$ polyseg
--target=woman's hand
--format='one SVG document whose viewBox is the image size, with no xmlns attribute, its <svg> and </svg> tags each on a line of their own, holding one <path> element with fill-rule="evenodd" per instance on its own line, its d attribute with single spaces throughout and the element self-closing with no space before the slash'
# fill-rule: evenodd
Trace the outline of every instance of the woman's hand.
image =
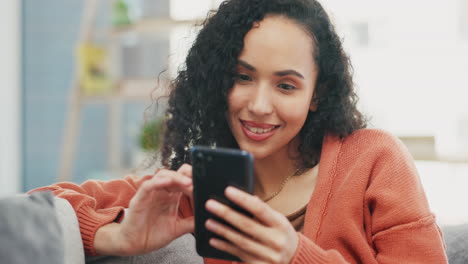
<svg viewBox="0 0 468 264">
<path fill-rule="evenodd" d="M 160 170 L 150 179 L 144 182 L 140 187 L 130 202 L 123 221 L 119 224 L 114 223 L 103 227 L 97 231 L 94 244 L 97 254 L 116 255 L 137 255 L 147 253 L 163 247 L 178 237 L 186 233 L 193 232 L 194 228 L 194 223 L 193 216 L 182 220 L 178 216 L 179 200 L 182 194 L 188 195 L 191 199 L 193 190 L 192 179 L 192 166 L 185 164 L 177 171 Z"/>
<path fill-rule="evenodd" d="M 229 253 L 238 257 L 244 261 L 252 264 L 269 263 L 289 263 L 294 255 L 298 244 L 298 236 L 295 230 L 286 217 L 273 209 L 257 197 L 251 195 L 232 187 L 228 187 L 225 192 L 226 196 L 232 201 L 254 215 L 253 219 L 243 215 L 225 205 L 214 200 L 209 200 L 206 204 L 206 209 L 231 224 L 240 230 L 241 232 L 236 231 L 210 218 L 206 223 L 206 227 L 211 231 L 225 238 L 228 242 L 214 238 L 210 240 L 210 245 L 218 249 Z"/>
</svg>

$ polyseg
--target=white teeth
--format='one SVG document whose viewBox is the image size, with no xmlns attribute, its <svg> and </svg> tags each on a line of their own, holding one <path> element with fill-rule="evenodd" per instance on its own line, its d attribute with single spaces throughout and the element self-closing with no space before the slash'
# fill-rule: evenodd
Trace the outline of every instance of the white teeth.
<svg viewBox="0 0 468 264">
<path fill-rule="evenodd" d="M 251 127 L 245 124 L 243 125 L 250 131 L 254 133 L 260 134 L 262 133 L 266 133 L 271 131 L 276 128 L 274 127 L 272 127 L 268 129 L 263 129 L 259 128 Z"/>
</svg>

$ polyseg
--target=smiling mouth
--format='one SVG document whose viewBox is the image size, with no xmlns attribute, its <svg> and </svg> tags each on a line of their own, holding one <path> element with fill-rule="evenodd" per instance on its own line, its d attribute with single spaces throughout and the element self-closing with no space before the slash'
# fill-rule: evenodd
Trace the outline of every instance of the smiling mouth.
<svg viewBox="0 0 468 264">
<path fill-rule="evenodd" d="M 253 126 L 251 122 L 240 120 L 241 124 L 249 131 L 256 134 L 263 134 L 268 133 L 279 127 L 281 126 L 279 125 L 260 125 L 264 128 L 261 128 L 257 126 Z"/>
</svg>

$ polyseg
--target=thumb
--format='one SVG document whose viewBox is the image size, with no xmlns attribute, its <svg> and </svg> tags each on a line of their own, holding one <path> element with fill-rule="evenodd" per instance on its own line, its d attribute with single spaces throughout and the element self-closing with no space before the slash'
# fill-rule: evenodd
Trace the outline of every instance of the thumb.
<svg viewBox="0 0 468 264">
<path fill-rule="evenodd" d="M 186 218 L 178 220 L 177 226 L 176 237 L 178 237 L 187 233 L 193 233 L 194 231 L 195 222 L 194 221 L 194 216 L 191 216 Z"/>
<path fill-rule="evenodd" d="M 192 178 L 192 166 L 188 164 L 184 164 L 176 171 L 179 173 L 187 177 Z"/>
</svg>

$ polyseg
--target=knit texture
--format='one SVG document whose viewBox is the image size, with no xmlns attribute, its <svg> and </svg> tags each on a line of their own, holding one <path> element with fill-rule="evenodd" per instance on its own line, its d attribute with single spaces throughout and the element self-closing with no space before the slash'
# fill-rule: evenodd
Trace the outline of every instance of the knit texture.
<svg viewBox="0 0 468 264">
<path fill-rule="evenodd" d="M 362 129 L 343 139 L 330 135 L 326 136 L 324 140 L 317 183 L 307 208 L 303 234 L 298 233 L 300 243 L 290 264 L 340 263 L 447 263 L 442 235 L 429 208 L 428 203 L 411 156 L 401 142 L 395 137 L 381 130 Z M 131 177 L 107 182 L 88 181 L 79 186 L 69 183 L 61 183 L 40 189 L 52 190 L 54 194 L 68 200 L 77 212 L 85 250 L 88 255 L 94 254 L 93 241 L 96 230 L 103 225 L 118 220 L 124 207 L 128 207 L 129 202 L 140 185 L 152 176 L 146 176 L 142 178 Z M 186 217 L 194 214 L 189 201 L 185 196 L 180 203 L 180 217 Z M 230 262 L 212 259 L 205 259 L 205 264 L 225 264 Z"/>
<path fill-rule="evenodd" d="M 29 193 L 47 190 L 52 191 L 54 195 L 66 199 L 73 207 L 77 215 L 85 251 L 85 254 L 92 256 L 96 255 L 93 245 L 96 231 L 103 225 L 113 222 L 119 222 L 123 216 L 124 212 L 124 208 L 127 208 L 130 201 L 140 184 L 153 176 L 147 176 L 139 178 L 134 176 L 129 176 L 122 179 L 107 181 L 88 180 L 81 185 L 66 182 L 60 183 L 30 191 Z"/>
</svg>

